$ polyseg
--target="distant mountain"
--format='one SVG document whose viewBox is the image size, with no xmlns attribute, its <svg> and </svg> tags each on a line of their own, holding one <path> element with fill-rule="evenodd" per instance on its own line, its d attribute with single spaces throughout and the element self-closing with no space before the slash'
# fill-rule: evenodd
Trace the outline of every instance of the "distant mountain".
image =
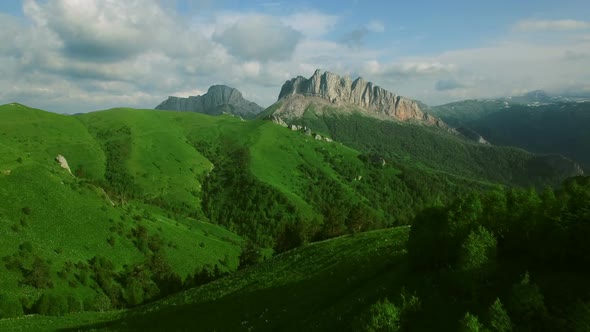
<svg viewBox="0 0 590 332">
<path fill-rule="evenodd" d="M 212 85 L 206 93 L 200 96 L 190 96 L 187 98 L 171 96 L 156 107 L 156 109 L 165 110 L 186 111 L 202 113 L 212 115 L 231 114 L 245 118 L 253 118 L 264 109 L 252 101 L 245 100 L 239 90 L 223 85 Z"/>
<path fill-rule="evenodd" d="M 590 170 L 590 101 L 585 101 L 579 97 L 573 102 L 572 97 L 550 96 L 541 91 L 536 91 L 522 96 L 488 100 L 467 100 L 434 107 L 429 110 L 452 126 L 466 128 L 479 134 L 486 140 L 495 145 L 514 146 L 538 153 L 558 153 L 579 162 L 586 171 Z"/>
<path fill-rule="evenodd" d="M 297 77 L 284 83 L 277 101 L 258 116 L 295 130 L 302 130 L 316 138 L 328 137 L 370 155 L 391 160 L 407 167 L 427 168 L 430 172 L 442 172 L 460 177 L 514 185 L 546 184 L 555 183 L 554 179 L 578 175 L 583 173 L 577 164 L 559 155 L 535 155 L 520 149 L 490 146 L 486 140 L 469 128 L 454 129 L 438 118 L 424 111 L 427 107 L 416 101 L 396 95 L 360 78 L 353 80 L 328 72 L 316 70 L 311 78 Z M 545 178 L 539 182 L 539 177 Z"/>
<path fill-rule="evenodd" d="M 423 111 L 424 105 L 416 101 L 397 95 L 359 77 L 353 81 L 348 77 L 343 77 L 327 71 L 322 73 L 318 68 L 309 79 L 300 76 L 285 82 L 282 88 L 272 113 L 275 118 L 279 118 L 286 122 L 299 118 L 304 117 L 306 113 L 312 109 L 315 114 L 323 114 L 337 108 L 339 113 L 349 114 L 356 113 L 383 120 L 393 120 L 403 122 L 409 122 L 441 127 L 447 127 L 444 123 L 435 117 Z"/>
</svg>

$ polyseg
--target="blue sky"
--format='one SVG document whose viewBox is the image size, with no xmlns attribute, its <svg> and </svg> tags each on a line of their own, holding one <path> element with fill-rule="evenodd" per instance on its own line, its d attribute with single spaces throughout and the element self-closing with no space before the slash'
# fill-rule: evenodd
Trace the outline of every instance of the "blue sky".
<svg viewBox="0 0 590 332">
<path fill-rule="evenodd" d="M 212 84 L 225 84 L 238 88 L 248 98 L 267 107 L 274 102 L 284 81 L 294 76 L 311 76 L 315 67 L 354 77 L 361 76 L 394 92 L 432 105 L 469 98 L 484 98 L 518 94 L 540 88 L 555 93 L 590 93 L 590 4 L 584 1 L 301 1 L 128 0 L 26 0 L 0 2 L 0 13 L 2 20 L 0 55 L 0 103 L 19 102 L 58 112 L 83 112 L 117 106 L 153 107 L 169 95 L 183 96 L 201 94 Z"/>
</svg>

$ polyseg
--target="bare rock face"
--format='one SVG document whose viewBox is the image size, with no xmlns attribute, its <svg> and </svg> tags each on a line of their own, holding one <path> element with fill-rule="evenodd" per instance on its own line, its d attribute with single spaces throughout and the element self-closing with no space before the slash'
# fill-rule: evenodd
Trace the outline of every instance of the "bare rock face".
<svg viewBox="0 0 590 332">
<path fill-rule="evenodd" d="M 208 92 L 200 96 L 190 96 L 186 98 L 170 96 L 168 99 L 159 104 L 156 108 L 162 110 L 185 111 L 197 112 L 212 115 L 230 114 L 246 118 L 253 118 L 264 109 L 253 102 L 246 100 L 238 90 L 224 85 L 213 85 L 208 90 Z"/>
<path fill-rule="evenodd" d="M 397 95 L 359 77 L 353 81 L 348 77 L 343 77 L 330 72 L 322 72 L 318 69 L 309 79 L 299 76 L 284 83 L 279 96 L 279 101 L 288 99 L 293 96 L 300 95 L 310 97 L 319 97 L 337 106 L 353 105 L 368 110 L 367 115 L 401 121 L 411 121 L 429 125 L 447 128 L 446 124 L 441 120 L 423 111 L 418 102 Z"/>
<path fill-rule="evenodd" d="M 61 155 L 56 156 L 55 160 L 61 167 L 65 169 L 72 175 L 73 175 L 67 161 L 65 157 L 60 154 Z"/>
</svg>

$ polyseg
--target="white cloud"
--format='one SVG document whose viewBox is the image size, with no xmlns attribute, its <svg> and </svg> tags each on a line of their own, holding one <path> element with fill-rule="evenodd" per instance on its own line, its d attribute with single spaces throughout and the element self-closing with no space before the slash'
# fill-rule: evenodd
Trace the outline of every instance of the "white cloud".
<svg viewBox="0 0 590 332">
<path fill-rule="evenodd" d="M 412 76 L 420 76 L 442 74 L 446 74 L 456 70 L 456 66 L 451 63 L 444 63 L 437 61 L 425 61 L 407 60 L 394 63 L 388 63 L 382 64 L 375 60 L 373 60 L 366 63 L 364 70 L 371 74 L 377 74 L 381 76 L 397 76 L 402 79 Z"/>
<path fill-rule="evenodd" d="M 63 51 L 67 56 L 78 59 L 96 61 L 115 61 L 127 58 L 164 44 L 178 33 L 174 27 L 176 23 L 169 15 L 165 14 L 160 6 L 154 0 L 130 0 L 125 2 L 110 0 L 99 1 L 93 0 L 57 0 L 45 2 L 38 2 L 34 0 L 26 0 L 24 4 L 24 12 L 38 26 L 47 29 L 56 35 L 63 44 Z"/>
<path fill-rule="evenodd" d="M 283 21 L 286 25 L 300 32 L 307 37 L 316 38 L 321 37 L 332 31 L 341 18 L 335 15 L 329 15 L 313 11 L 305 12 L 295 13 L 284 18 Z"/>
<path fill-rule="evenodd" d="M 448 51 L 426 56 L 395 57 L 399 49 L 391 46 L 370 47 L 368 34 L 386 30 L 383 22 L 375 21 L 361 25 L 340 40 L 334 40 L 334 35 L 343 33 L 342 17 L 311 10 L 291 12 L 284 16 L 270 17 L 254 12 L 220 12 L 204 14 L 195 9 L 195 17 L 178 17 L 173 5 L 165 6 L 158 0 L 133 1 L 95 0 L 24 0 L 24 18 L 1 15 L 0 48 L 0 101 L 5 102 L 17 101 L 33 106 L 60 112 L 81 112 L 118 106 L 153 107 L 170 95 L 188 96 L 202 94 L 213 84 L 226 84 L 239 89 L 246 97 L 266 107 L 275 101 L 281 86 L 286 80 L 299 75 L 308 77 L 318 68 L 353 77 L 360 76 L 396 93 L 433 104 L 460 99 L 497 96 L 539 88 L 555 91 L 589 86 L 590 80 L 586 68 L 590 67 L 590 41 L 585 21 L 536 21 L 518 22 L 506 36 L 497 36 L 496 42 L 485 46 Z M 576 28 L 580 31 L 568 30 L 567 38 L 536 38 L 543 35 L 524 33 Z"/>
<path fill-rule="evenodd" d="M 518 22 L 513 26 L 516 31 L 529 32 L 557 31 L 566 31 L 579 30 L 590 29 L 590 22 L 576 20 L 570 19 L 565 19 L 561 20 L 525 20 Z"/>
<path fill-rule="evenodd" d="M 272 60 L 279 61 L 290 58 L 297 44 L 301 38 L 301 33 L 287 26 L 276 18 L 262 15 L 247 16 L 239 20 L 228 29 L 217 33 L 213 37 L 214 40 L 220 43 L 227 48 L 232 55 L 247 60 L 268 61 Z"/>
<path fill-rule="evenodd" d="M 508 39 L 485 47 L 450 51 L 428 57 L 411 57 L 400 59 L 391 64 L 368 63 L 365 67 L 376 81 L 382 81 L 385 87 L 414 98 L 422 99 L 433 104 L 468 98 L 482 98 L 512 95 L 516 91 L 524 91 L 540 89 L 558 93 L 576 87 L 587 85 L 590 78 L 584 69 L 590 66 L 590 57 L 580 56 L 590 54 L 590 45 L 570 42 L 565 40 L 558 44 L 547 44 L 519 39 L 514 40 Z M 461 85 L 451 89 L 445 89 L 450 84 L 435 84 L 440 81 L 457 83 Z M 398 73 L 413 73 L 404 77 Z M 576 55 L 574 62 L 571 58 L 572 54 Z"/>
</svg>

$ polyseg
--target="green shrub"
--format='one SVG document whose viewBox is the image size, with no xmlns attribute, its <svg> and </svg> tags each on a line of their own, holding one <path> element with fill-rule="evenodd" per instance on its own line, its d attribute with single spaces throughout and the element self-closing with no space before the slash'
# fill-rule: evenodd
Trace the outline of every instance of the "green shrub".
<svg viewBox="0 0 590 332">
<path fill-rule="evenodd" d="M 492 331 L 497 332 L 507 332 L 512 331 L 512 327 L 510 319 L 500 300 L 496 299 L 494 303 L 490 307 L 488 310 L 489 322 Z"/>
<path fill-rule="evenodd" d="M 61 294 L 49 293 L 46 292 L 40 297 L 35 306 L 35 311 L 39 314 L 43 315 L 56 316 L 60 316 L 65 314 L 69 312 L 68 305 L 68 301 L 66 297 Z"/>
<path fill-rule="evenodd" d="M 385 299 L 372 305 L 362 319 L 361 327 L 359 328 L 363 331 L 372 332 L 391 332 L 400 330 L 400 320 L 401 314 L 399 309 L 392 303 Z"/>
<path fill-rule="evenodd" d="M 24 272 L 25 279 L 24 283 L 31 286 L 38 288 L 52 288 L 53 284 L 50 273 L 50 268 L 46 261 L 41 258 L 42 257 L 35 256 L 31 269 L 26 269 L 22 272 Z"/>
<path fill-rule="evenodd" d="M 459 327 L 459 331 L 462 332 L 476 332 L 483 331 L 483 326 L 479 321 L 477 317 L 477 316 L 471 314 L 468 311 L 460 322 Z"/>
</svg>

